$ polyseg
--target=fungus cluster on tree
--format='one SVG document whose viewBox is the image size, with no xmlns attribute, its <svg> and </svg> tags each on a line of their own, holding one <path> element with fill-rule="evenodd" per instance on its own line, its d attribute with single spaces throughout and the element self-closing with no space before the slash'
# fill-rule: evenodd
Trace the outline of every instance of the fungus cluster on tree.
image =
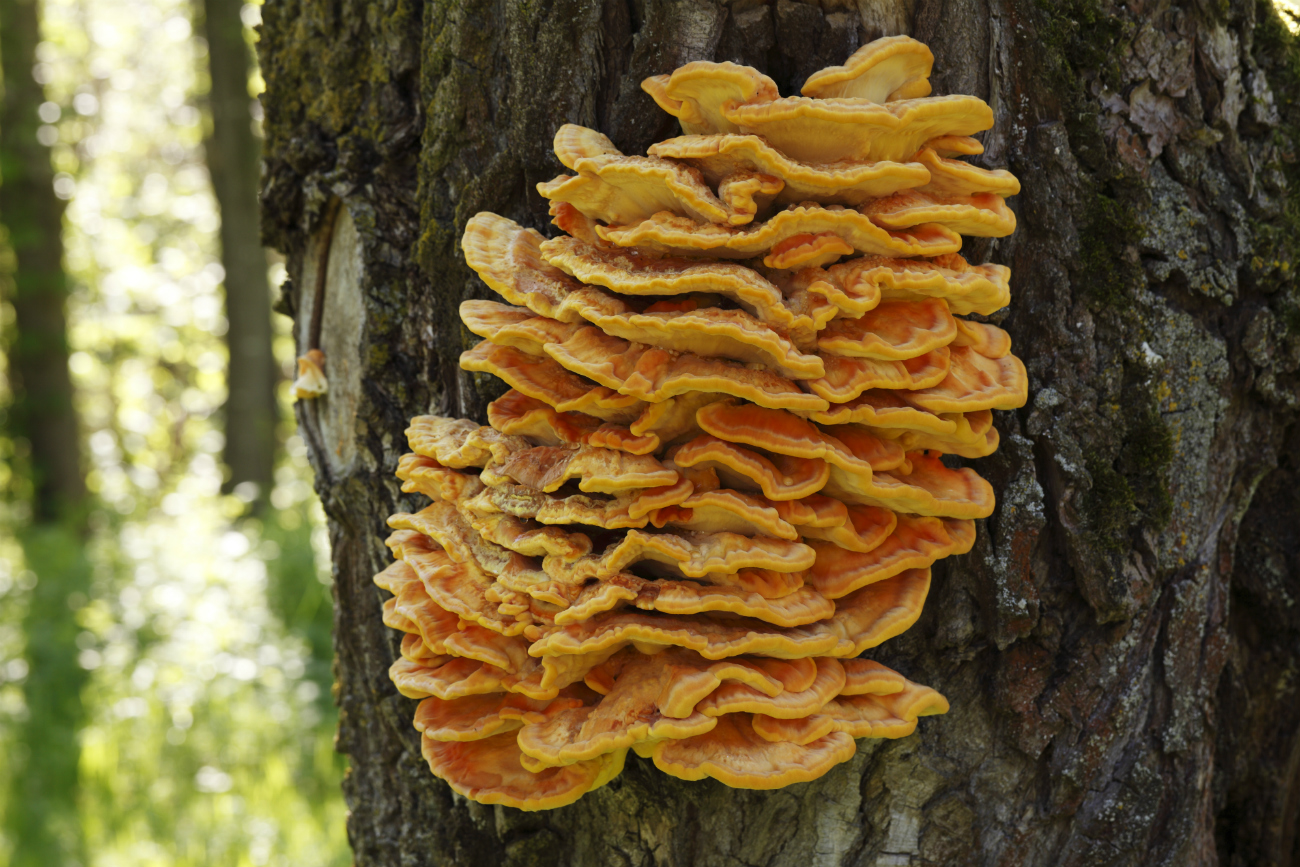
<svg viewBox="0 0 1300 867">
<path fill-rule="evenodd" d="M 844 64 L 810 76 L 800 97 L 785 97 L 758 71 L 728 63 L 693 63 L 642 84 L 662 108 L 679 118 L 685 135 L 655 145 L 646 157 L 623 155 L 599 132 L 566 124 L 555 136 L 555 154 L 572 173 L 539 186 L 563 235 L 552 239 L 486 212 L 468 222 L 462 244 L 468 263 L 505 302 L 467 301 L 460 310 L 466 327 L 486 339 L 462 355 L 462 368 L 501 377 L 512 389 L 488 407 L 489 425 L 430 416 L 414 418 L 398 472 L 404 491 L 429 497 L 426 509 L 389 518 L 395 562 L 374 579 L 394 595 L 384 605 L 384 623 L 405 633 L 391 676 L 402 694 L 421 700 L 414 721 L 431 771 L 469 799 L 530 809 L 561 807 L 617 776 L 630 748 L 673 776 L 765 789 L 813 779 L 855 754 L 854 738 L 905 736 L 921 716 L 948 711 L 943 696 L 859 655 L 909 628 L 921 614 L 934 560 L 971 549 L 976 520 L 993 512 L 993 490 L 976 472 L 941 457 L 986 457 L 999 445 L 990 410 L 1023 406 L 1028 380 L 1004 330 L 964 316 L 994 313 L 1010 300 L 1006 267 L 968 264 L 959 254 L 962 235 L 1001 237 L 1015 228 L 1004 198 L 1019 191 L 1014 177 L 957 159 L 982 152 L 972 135 L 992 125 L 990 108 L 972 96 L 929 97 L 932 54 L 910 37 L 890 37 L 863 47 Z"/>
</svg>

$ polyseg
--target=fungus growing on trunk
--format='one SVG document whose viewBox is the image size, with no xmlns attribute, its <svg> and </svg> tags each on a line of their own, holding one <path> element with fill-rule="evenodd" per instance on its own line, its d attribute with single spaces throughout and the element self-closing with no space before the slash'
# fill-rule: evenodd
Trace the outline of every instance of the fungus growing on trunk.
<svg viewBox="0 0 1300 867">
<path fill-rule="evenodd" d="M 312 399 L 325 395 L 328 390 L 328 384 L 324 374 L 325 358 L 324 353 L 318 349 L 312 349 L 297 359 L 297 366 L 298 374 L 292 386 L 293 395 L 299 399 Z"/>
<path fill-rule="evenodd" d="M 800 92 L 805 96 L 824 99 L 850 97 L 881 103 L 929 96 L 931 89 L 929 78 L 933 65 L 933 54 L 927 46 L 907 36 L 899 35 L 879 39 L 857 50 L 842 66 L 823 69 L 808 77 Z"/>
<path fill-rule="evenodd" d="M 989 128 L 993 114 L 973 96 L 929 97 L 932 53 L 910 37 L 889 37 L 810 77 L 799 97 L 781 97 L 769 78 L 735 63 L 693 63 L 643 83 L 659 105 L 680 119 L 685 135 L 651 146 L 649 156 L 625 155 L 597 131 L 567 124 L 555 134 L 555 153 L 573 173 L 538 186 L 564 235 L 551 239 L 490 213 L 469 220 L 462 243 L 467 262 L 506 303 L 474 300 L 460 306 L 464 324 L 486 340 L 461 355 L 463 369 L 497 375 L 512 389 L 488 407 L 488 425 L 431 416 L 413 418 L 397 473 L 404 492 L 430 499 L 388 519 L 396 562 L 374 578 L 393 597 L 383 604 L 384 623 L 405 634 L 390 675 L 401 694 L 421 700 L 414 717 L 430 769 L 467 798 L 529 810 L 561 807 L 614 778 L 631 750 L 671 775 L 764 790 L 813 779 L 854 755 L 854 738 L 902 738 L 921 717 L 949 710 L 943 696 L 859 655 L 908 629 L 921 614 L 935 561 L 971 550 L 976 520 L 993 512 L 994 489 L 974 471 L 943 456 L 982 457 L 999 444 L 991 410 L 1023 406 L 1028 380 L 1004 330 L 963 316 L 994 313 L 1009 301 L 1008 268 L 970 264 L 959 255 L 962 234 L 999 238 L 1015 228 L 1005 197 L 1019 192 L 1016 178 L 959 160 L 983 150 L 969 134 Z"/>
</svg>

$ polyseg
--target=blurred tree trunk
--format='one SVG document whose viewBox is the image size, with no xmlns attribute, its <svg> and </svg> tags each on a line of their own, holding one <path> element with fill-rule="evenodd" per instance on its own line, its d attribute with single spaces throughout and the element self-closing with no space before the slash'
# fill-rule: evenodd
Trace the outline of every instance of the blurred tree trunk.
<svg viewBox="0 0 1300 867">
<path fill-rule="evenodd" d="M 1300 123 L 1300 53 L 1269 2 L 1181 4 L 1095 0 L 752 0 L 564 0 L 525 4 L 496 0 L 289 0 L 267 6 L 260 50 L 268 84 L 264 238 L 287 254 L 291 279 L 281 306 L 295 317 L 300 352 L 317 346 L 327 355 L 328 395 L 297 408 L 330 522 L 335 582 L 339 749 L 349 756 L 349 829 L 358 864 L 535 865 L 1300 865 L 1296 829 L 1300 806 L 1300 438 L 1294 422 L 1300 403 L 1300 199 L 1295 136 Z M 1000 241 L 967 240 L 966 256 L 1012 266 L 1013 305 L 999 317 L 1031 373 L 1030 404 L 997 417 L 1002 449 L 974 465 L 993 482 L 1001 503 L 970 554 L 940 564 L 923 619 L 873 656 L 950 697 L 952 710 L 901 741 L 861 741 L 857 757 L 815 782 L 763 793 L 671 779 L 633 756 L 621 778 L 569 807 L 537 815 L 468 803 L 427 773 L 411 723 L 414 703 L 397 696 L 385 675 L 398 647 L 369 578 L 387 563 L 385 515 L 416 506 L 392 478 L 408 417 L 433 410 L 480 419 L 496 385 L 458 371 L 456 356 L 475 341 L 456 321 L 460 301 L 491 295 L 465 266 L 457 244 L 466 219 L 484 209 L 548 231 L 546 205 L 533 186 L 563 171 L 549 151 L 555 128 L 568 121 L 598 128 L 629 154 L 678 131 L 639 89 L 640 80 L 695 59 L 733 60 L 760 68 L 790 95 L 813 69 L 840 62 L 866 39 L 907 31 L 935 49 L 935 92 L 981 95 L 996 113 L 981 164 L 1009 168 L 1023 181 L 1017 233 Z"/>
<path fill-rule="evenodd" d="M 63 205 L 54 192 L 49 150 L 37 141 L 38 108 L 44 101 L 42 87 L 32 77 L 38 33 L 39 10 L 37 0 L 3 0 L 0 6 L 0 49 L 3 53 L 4 98 L 0 124 L 0 218 L 8 232 L 8 245 L 17 263 L 10 277 L 10 300 L 15 312 L 15 326 L 8 356 L 14 401 L 10 411 L 10 431 L 25 440 L 30 450 L 33 514 L 36 521 L 51 521 L 81 504 L 85 491 L 80 464 L 79 437 L 68 364 L 66 321 L 67 281 L 63 270 L 61 237 Z"/>
<path fill-rule="evenodd" d="M 244 0 L 204 0 L 195 6 L 201 32 L 207 38 L 210 79 L 209 103 L 213 128 L 206 145 L 207 161 L 221 215 L 220 237 L 225 278 L 228 353 L 228 397 L 225 407 L 225 461 L 230 471 L 229 488 L 244 482 L 256 482 L 263 499 L 269 492 L 273 479 L 277 409 L 275 390 L 278 373 L 273 356 L 270 301 L 266 258 L 260 239 L 257 192 L 259 172 L 259 142 L 253 131 L 248 84 L 253 60 L 246 41 L 241 14 Z"/>
<path fill-rule="evenodd" d="M 7 359 L 12 401 L 8 411 L 7 430 L 15 445 L 15 475 L 28 483 L 32 522 L 18 531 L 27 566 L 37 577 L 23 624 L 28 671 L 24 687 L 26 712 L 12 759 L 12 788 L 4 827 L 13 844 L 12 867 L 86 863 L 77 810 L 79 748 L 77 735 L 83 719 L 81 692 L 87 676 L 77 663 L 76 610 L 85 603 L 91 574 L 83 552 L 85 494 L 78 425 L 68 364 L 66 308 L 68 289 L 62 261 L 62 202 L 55 196 L 49 150 L 36 139 L 43 88 L 32 78 L 40 38 L 37 0 L 0 0 L 0 59 L 4 92 L 0 118 L 0 214 L 12 259 L 12 272 L 1 276 L 15 315 Z"/>
</svg>

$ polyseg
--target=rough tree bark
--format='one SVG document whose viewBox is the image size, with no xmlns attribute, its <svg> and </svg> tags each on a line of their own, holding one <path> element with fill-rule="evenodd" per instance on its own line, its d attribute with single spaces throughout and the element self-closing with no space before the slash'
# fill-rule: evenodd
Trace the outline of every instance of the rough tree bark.
<svg viewBox="0 0 1300 867">
<path fill-rule="evenodd" d="M 195 5 L 195 17 L 208 43 L 212 132 L 205 144 L 206 157 L 221 215 L 220 235 L 228 328 L 228 396 L 224 409 L 226 442 L 223 456 L 230 473 L 228 488 L 247 481 L 257 484 L 263 500 L 269 494 L 273 479 L 278 408 L 275 391 L 279 373 L 272 352 L 271 304 L 266 257 L 260 241 L 257 193 L 259 142 L 253 131 L 248 84 L 253 59 L 245 38 L 241 11 L 244 0 L 203 0 Z"/>
<path fill-rule="evenodd" d="M 301 350 L 318 345 L 326 352 L 330 395 L 299 409 L 330 523 L 335 572 L 339 748 L 349 756 L 350 836 L 360 864 L 553 865 L 1300 865 L 1295 829 L 1300 811 L 1300 528 L 1300 434 L 1295 427 L 1300 341 L 1295 158 L 1300 62 L 1270 3 L 1067 0 L 731 0 L 553 0 L 549 2 L 288 0 L 268 6 L 261 45 L 269 125 L 262 201 L 266 240 L 290 257 L 283 309 L 296 316 Z M 621 778 L 570 807 L 537 815 L 467 803 L 427 774 L 410 721 L 414 703 L 397 696 L 384 674 L 397 649 L 369 576 L 387 562 L 384 517 L 407 502 L 392 475 L 409 415 L 432 410 L 481 418 L 496 386 L 458 371 L 454 360 L 473 340 L 455 318 L 460 301 L 490 294 L 465 267 L 456 243 L 467 217 L 486 209 L 547 231 L 545 205 L 532 186 L 560 172 L 549 145 L 561 122 L 597 127 L 630 153 L 675 130 L 638 87 L 641 79 L 696 59 L 734 60 L 761 68 L 792 94 L 810 71 L 840 61 L 865 40 L 905 30 L 936 52 L 936 93 L 976 93 L 996 111 L 982 161 L 1020 176 L 1019 229 L 1010 239 L 967 243 L 966 255 L 1012 266 L 1013 305 L 999 318 L 1031 372 L 1030 405 L 998 416 L 1001 452 L 976 464 L 1001 498 L 971 554 L 942 563 L 921 622 L 873 654 L 952 699 L 952 710 L 901 741 L 861 742 L 857 757 L 816 782 L 765 793 L 673 780 L 633 757 Z"/>
</svg>

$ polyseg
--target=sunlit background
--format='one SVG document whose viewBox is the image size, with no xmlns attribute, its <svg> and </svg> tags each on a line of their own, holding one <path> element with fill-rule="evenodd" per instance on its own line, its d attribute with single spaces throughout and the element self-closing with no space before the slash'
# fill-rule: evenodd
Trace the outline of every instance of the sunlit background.
<svg viewBox="0 0 1300 867">
<path fill-rule="evenodd" d="M 1283 19 L 1289 28 L 1293 33 L 1300 33 L 1300 0 L 1273 0 L 1273 4 L 1281 14 Z"/>
<path fill-rule="evenodd" d="M 68 203 L 64 223 L 65 265 L 72 283 L 68 331 L 91 501 L 88 592 L 74 595 L 76 663 L 85 674 L 77 818 L 83 843 L 69 846 L 89 865 L 328 865 L 349 863 L 339 783 L 344 763 L 333 751 L 334 710 L 330 695 L 330 601 L 327 545 L 302 441 L 294 432 L 287 384 L 294 355 L 288 320 L 276 315 L 275 355 L 284 372 L 279 457 L 268 505 L 253 516 L 248 488 L 222 495 L 222 430 L 217 412 L 225 400 L 226 350 L 217 209 L 205 161 L 207 45 L 194 34 L 193 4 L 180 0 L 43 0 L 43 27 L 34 76 L 45 88 L 38 139 L 51 148 L 57 195 Z M 42 761 L 27 733 L 30 641 L 24 627 L 42 563 L 26 562 L 19 536 L 27 511 L 11 470 L 24 445 L 3 439 L 0 449 L 0 648 L 0 815 L 13 815 L 15 769 Z M 0 864 L 8 863 L 23 829 L 0 824 Z M 241 13 L 251 43 L 260 8 L 250 3 Z M 283 279 L 283 268 L 268 261 L 272 287 Z M 13 309 L 3 306 L 0 327 L 13 327 Z M 261 91 L 256 73 L 249 80 L 250 97 Z M 43 690 L 77 688 L 45 681 Z M 0 406 L 8 401 L 0 374 Z"/>
</svg>

